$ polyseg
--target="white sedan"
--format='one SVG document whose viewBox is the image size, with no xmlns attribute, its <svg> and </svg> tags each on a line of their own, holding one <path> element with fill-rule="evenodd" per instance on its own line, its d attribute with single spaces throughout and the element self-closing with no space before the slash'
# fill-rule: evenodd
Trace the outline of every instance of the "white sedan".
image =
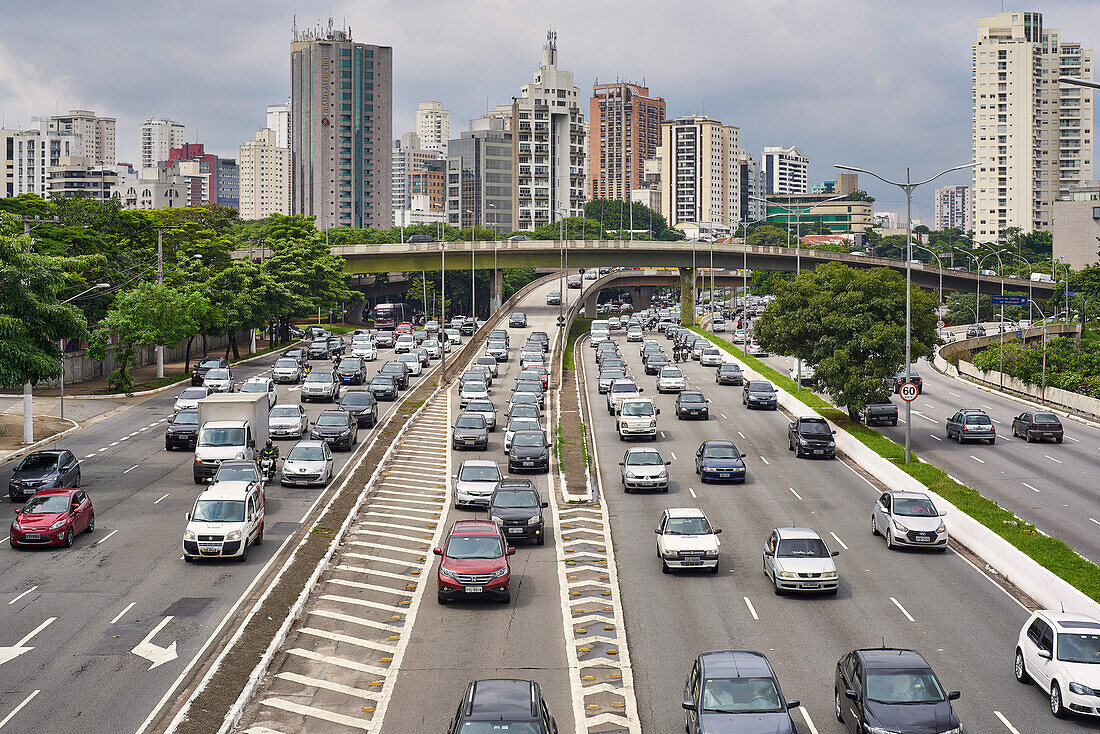
<svg viewBox="0 0 1100 734">
<path fill-rule="evenodd" d="M 705 347 L 700 354 L 699 361 L 702 366 L 706 366 L 717 367 L 723 363 L 723 355 L 721 350 L 716 347 Z"/>
<path fill-rule="evenodd" d="M 656 547 L 658 557 L 662 563 L 662 572 L 669 573 L 674 569 L 707 568 L 712 574 L 718 572 L 720 542 L 717 537 L 721 530 L 712 527 L 703 511 L 696 508 L 672 508 L 665 510 L 655 532 L 657 536 Z"/>
<path fill-rule="evenodd" d="M 754 341 L 749 344 L 749 355 L 757 357 L 766 357 L 771 356 L 769 352 L 757 342 Z"/>
<path fill-rule="evenodd" d="M 397 361 L 404 363 L 408 369 L 410 376 L 420 376 L 423 366 L 420 358 L 416 352 L 408 352 L 398 356 Z"/>
<path fill-rule="evenodd" d="M 366 361 L 373 361 L 377 359 L 378 355 L 377 345 L 373 339 L 357 340 L 353 340 L 351 352 L 352 356 L 359 357 Z"/>
<path fill-rule="evenodd" d="M 683 372 L 679 367 L 666 367 L 661 369 L 657 377 L 656 386 L 658 393 L 675 392 L 679 392 L 687 387 Z"/>
</svg>

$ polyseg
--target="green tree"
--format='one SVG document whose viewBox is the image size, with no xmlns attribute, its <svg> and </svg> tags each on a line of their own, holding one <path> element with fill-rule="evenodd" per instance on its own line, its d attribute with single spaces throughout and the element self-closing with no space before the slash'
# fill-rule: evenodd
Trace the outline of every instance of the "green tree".
<svg viewBox="0 0 1100 734">
<path fill-rule="evenodd" d="M 73 283 L 79 283 L 78 273 L 99 263 L 99 258 L 93 256 L 76 258 L 49 256 L 33 251 L 31 238 L 22 234 L 19 218 L 8 212 L 0 211 L 0 296 L 0 385 L 11 387 L 59 377 L 62 369 L 61 350 L 56 342 L 69 339 L 86 339 L 88 334 L 85 319 L 78 308 L 60 303 L 60 296 L 70 290 Z"/>
<path fill-rule="evenodd" d="M 264 271 L 272 276 L 288 292 L 288 300 L 279 307 L 277 316 L 280 326 L 281 339 L 288 339 L 290 319 L 294 317 L 314 314 L 319 308 L 325 311 L 362 300 L 362 294 L 348 287 L 343 258 L 332 254 L 325 245 L 323 237 L 312 228 L 312 222 L 304 218 L 294 217 L 281 217 L 276 222 L 276 235 L 269 238 L 266 245 L 273 254 L 263 264 Z"/>
<path fill-rule="evenodd" d="M 207 306 L 202 295 L 193 289 L 183 290 L 155 282 L 142 282 L 117 296 L 113 306 L 93 333 L 89 342 L 89 355 L 94 359 L 100 360 L 105 358 L 109 349 L 113 347 L 118 365 L 107 377 L 110 388 L 129 393 L 135 389 L 130 367 L 138 347 L 148 348 L 158 345 L 174 345 L 197 332 L 199 328 L 199 317 Z"/>
<path fill-rule="evenodd" d="M 776 300 L 757 322 L 754 331 L 761 344 L 772 351 L 801 359 L 814 367 L 816 384 L 831 396 L 835 404 L 845 406 L 852 417 L 868 403 L 886 399 L 889 394 L 888 381 L 905 363 L 905 280 L 900 274 L 889 268 L 859 269 L 830 263 L 802 273 L 793 280 L 778 284 Z M 935 323 L 936 296 L 915 287 L 912 291 L 912 358 L 930 357 L 936 340 Z"/>
<path fill-rule="evenodd" d="M 564 233 L 565 239 L 578 239 L 601 240 L 610 238 L 606 229 L 602 228 L 598 220 L 590 217 L 569 217 L 564 220 Z M 557 240 L 561 234 L 562 223 L 556 222 L 542 225 L 529 234 L 534 240 Z"/>
</svg>

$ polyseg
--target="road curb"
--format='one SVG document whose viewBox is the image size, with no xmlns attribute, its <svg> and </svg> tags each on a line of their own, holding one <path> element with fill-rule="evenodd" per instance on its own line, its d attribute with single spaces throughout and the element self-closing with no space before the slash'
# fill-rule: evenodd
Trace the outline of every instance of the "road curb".
<svg viewBox="0 0 1100 734">
<path fill-rule="evenodd" d="M 0 465 L 8 461 L 22 456 L 35 450 L 39 447 L 62 438 L 81 429 L 82 425 L 70 419 L 63 419 L 57 418 L 72 424 L 69 428 L 47 437 L 5 453 L 0 453 Z"/>
</svg>

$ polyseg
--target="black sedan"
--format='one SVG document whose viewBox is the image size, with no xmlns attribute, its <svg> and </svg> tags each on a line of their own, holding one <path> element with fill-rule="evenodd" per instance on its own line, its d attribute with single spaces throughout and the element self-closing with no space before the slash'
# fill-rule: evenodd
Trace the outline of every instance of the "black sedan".
<svg viewBox="0 0 1100 734">
<path fill-rule="evenodd" d="M 67 450 L 45 450 L 34 452 L 26 456 L 15 469 L 9 481 L 8 493 L 11 500 L 16 501 L 23 497 L 30 497 L 44 489 L 67 488 L 79 488 L 81 479 L 80 462 L 72 452 Z"/>
<path fill-rule="evenodd" d="M 733 442 L 726 440 L 709 440 L 703 442 L 697 450 L 695 460 L 695 469 L 702 483 L 709 481 L 728 481 L 744 483 L 746 478 L 746 464 L 743 456 Z"/>
<path fill-rule="evenodd" d="M 921 376 L 914 370 L 910 369 L 909 379 L 917 388 L 919 394 L 923 392 L 923 381 Z M 901 370 L 895 375 L 893 383 L 893 389 L 896 394 L 899 390 L 906 381 L 905 371 Z"/>
<path fill-rule="evenodd" d="M 709 409 L 708 405 L 710 401 L 701 392 L 695 391 L 681 391 L 676 400 L 676 417 L 681 420 L 688 418 L 698 418 L 704 420 L 709 420 Z"/>
<path fill-rule="evenodd" d="M 1058 417 L 1052 413 L 1036 412 L 1027 411 L 1012 419 L 1012 437 L 1022 437 L 1028 442 L 1044 440 L 1053 440 L 1061 444 L 1064 438 L 1063 427 Z"/>
<path fill-rule="evenodd" d="M 399 389 L 407 389 L 409 382 L 409 378 L 408 369 L 403 362 L 396 361 L 389 361 L 384 364 L 378 372 L 379 375 L 384 375 L 392 377 Z"/>
<path fill-rule="evenodd" d="M 950 703 L 960 697 L 960 691 L 946 692 L 934 672 L 920 654 L 912 650 L 880 648 L 851 651 L 837 662 L 834 687 L 835 715 L 851 731 L 858 734 L 875 731 L 904 732 L 949 732 L 961 730 L 961 724 Z"/>
<path fill-rule="evenodd" d="M 669 366 L 670 362 L 667 356 L 661 353 L 652 353 L 645 359 L 645 373 L 648 375 L 657 375 L 663 367 Z"/>
<path fill-rule="evenodd" d="M 377 401 L 369 390 L 347 390 L 341 398 L 340 408 L 353 416 L 361 426 L 374 427 L 377 422 Z"/>
<path fill-rule="evenodd" d="M 692 734 L 794 734 L 795 729 L 790 710 L 801 705 L 797 699 L 785 699 L 774 671 L 766 657 L 758 652 L 743 650 L 722 650 L 702 653 L 697 657 L 685 684 L 682 706 L 685 711 L 685 731 Z"/>
<path fill-rule="evenodd" d="M 770 382 L 761 380 L 751 380 L 746 382 L 743 389 L 742 400 L 743 404 L 750 409 L 756 408 L 778 410 L 777 392 Z"/>
<path fill-rule="evenodd" d="M 376 375 L 368 385 L 368 389 L 373 396 L 378 400 L 392 401 L 397 399 L 398 395 L 398 389 L 396 381 L 391 377 L 387 375 Z"/>
<path fill-rule="evenodd" d="M 350 451 L 357 442 L 358 420 L 345 410 L 325 410 L 319 415 L 310 435 L 310 440 L 324 440 L 333 448 L 341 446 Z"/>
<path fill-rule="evenodd" d="M 715 375 L 715 380 L 717 384 L 724 385 L 743 385 L 744 381 L 744 376 L 739 366 L 734 363 L 723 363 L 717 367 Z"/>
<path fill-rule="evenodd" d="M 549 473 L 550 448 L 551 444 L 546 439 L 544 433 L 539 430 L 524 430 L 515 432 L 508 454 L 508 471 L 528 470 Z"/>
</svg>

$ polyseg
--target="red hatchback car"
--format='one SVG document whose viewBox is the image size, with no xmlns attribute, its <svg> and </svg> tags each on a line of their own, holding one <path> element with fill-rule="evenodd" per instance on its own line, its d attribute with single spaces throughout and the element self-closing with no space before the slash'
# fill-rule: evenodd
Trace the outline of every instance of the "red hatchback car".
<svg viewBox="0 0 1100 734">
<path fill-rule="evenodd" d="M 10 528 L 10 544 L 12 548 L 58 545 L 72 546 L 76 535 L 82 532 L 93 532 L 95 525 L 94 511 L 90 498 L 83 489 L 48 489 L 36 493 L 21 508 L 16 510 L 16 517 Z"/>
<path fill-rule="evenodd" d="M 412 334 L 413 328 L 411 323 L 406 322 L 399 324 L 394 330 L 395 335 L 407 334 Z"/>
<path fill-rule="evenodd" d="M 495 523 L 483 520 L 460 520 L 454 522 L 442 548 L 436 547 L 433 553 L 442 556 L 438 571 L 438 603 L 444 604 L 455 597 L 473 598 L 491 597 L 502 603 L 510 602 L 510 569 L 507 557 L 515 553 L 515 548 L 509 547 L 500 529 Z"/>
</svg>

